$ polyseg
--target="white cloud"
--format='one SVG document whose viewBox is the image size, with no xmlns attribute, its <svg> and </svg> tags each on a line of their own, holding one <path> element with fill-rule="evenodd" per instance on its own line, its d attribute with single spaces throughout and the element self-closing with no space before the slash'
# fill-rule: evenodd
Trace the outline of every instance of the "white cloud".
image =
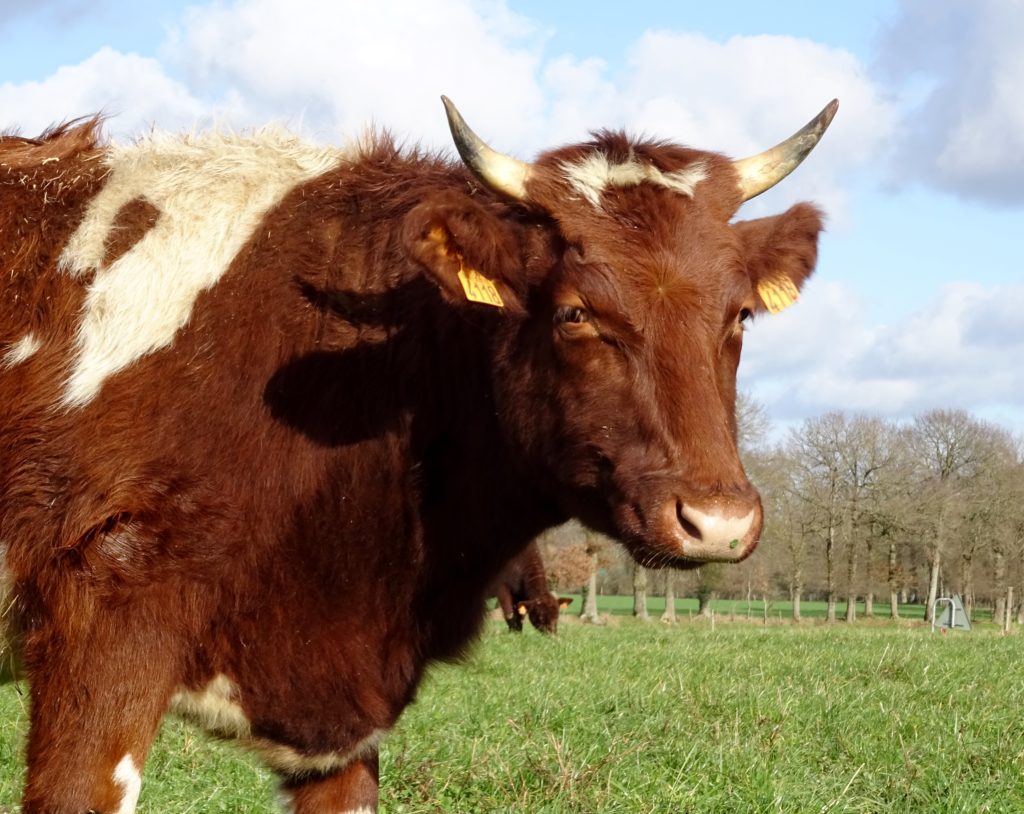
<svg viewBox="0 0 1024 814">
<path fill-rule="evenodd" d="M 450 143 L 439 94 L 451 95 L 474 128 L 497 148 L 529 159 L 540 149 L 584 137 L 592 127 L 618 127 L 741 156 L 762 150 L 795 131 L 835 95 L 841 98 L 840 116 L 804 170 L 747 207 L 749 217 L 780 209 L 793 200 L 809 198 L 823 202 L 835 223 L 845 206 L 839 177 L 867 159 L 886 133 L 893 115 L 868 80 L 862 65 L 845 51 L 790 37 L 736 37 L 723 44 L 695 34 L 648 32 L 630 47 L 624 72 L 614 77 L 603 60 L 544 54 L 547 33 L 535 23 L 510 11 L 503 0 L 441 0 L 411 5 L 403 0 L 239 0 L 189 7 L 161 49 L 161 62 L 104 49 L 80 65 L 63 68 L 44 82 L 0 86 L 0 99 L 26 131 L 38 130 L 60 115 L 75 115 L 101 109 L 117 114 L 110 127 L 120 134 L 153 122 L 169 130 L 211 119 L 236 127 L 254 126 L 276 118 L 328 142 L 357 134 L 371 121 L 404 139 L 446 149 Z"/>
<path fill-rule="evenodd" d="M 776 212 L 797 200 L 812 199 L 824 204 L 834 222 L 845 218 L 846 202 L 841 178 L 853 168 L 872 160 L 892 130 L 896 112 L 872 84 L 865 68 L 850 52 L 787 36 L 734 37 L 721 43 L 698 34 L 651 31 L 631 46 L 626 72 L 612 85 L 594 60 L 573 65 L 565 58 L 551 65 L 545 79 L 555 107 L 563 112 L 557 128 L 559 138 L 580 138 L 588 128 L 613 125 L 740 157 L 760 152 L 794 133 L 834 97 L 840 98 L 840 110 L 833 125 L 806 166 L 774 190 L 748 205 L 743 213 L 746 218 Z"/>
<path fill-rule="evenodd" d="M 907 99 L 916 100 L 908 104 L 901 130 L 906 134 L 896 150 L 893 174 L 898 182 L 914 181 L 959 195 L 1001 205 L 1024 206 L 1024 107 L 1021 103 L 1021 89 L 1024 85 L 1024 4 L 1018 0 L 903 0 L 900 13 L 884 37 L 880 65 L 898 83 Z"/>
<path fill-rule="evenodd" d="M 111 117 L 107 130 L 120 134 L 136 134 L 147 129 L 158 119 L 162 127 L 179 128 L 187 126 L 203 112 L 203 106 L 185 87 L 169 78 L 155 60 L 132 54 L 122 54 L 106 47 L 80 64 L 61 68 L 44 81 L 0 85 L 0 108 L 8 113 L 5 125 L 17 128 L 25 135 L 37 135 L 52 124 L 72 118 L 101 112 Z"/>
<path fill-rule="evenodd" d="M 796 418 L 832 409 L 873 412 L 895 417 L 908 416 L 932 407 L 957 406 L 984 414 L 1017 414 L 1024 421 L 1024 332 L 1018 315 L 1024 312 L 1024 284 L 986 288 L 969 282 L 945 285 L 928 305 L 894 325 L 870 326 L 856 297 L 835 282 L 811 289 L 798 305 L 778 316 L 756 324 L 748 337 L 742 371 L 744 385 L 781 417 Z"/>
<path fill-rule="evenodd" d="M 454 0 L 412 4 L 398 0 L 332 2 L 328 0 L 239 0 L 233 4 L 190 7 L 165 52 L 168 59 L 188 74 L 190 83 L 211 98 L 221 97 L 221 108 L 246 125 L 259 124 L 269 118 L 298 119 L 319 138 L 332 140 L 357 132 L 372 121 L 395 132 L 399 137 L 441 146 L 450 143 L 439 95 L 448 94 L 484 136 L 499 133 L 506 150 L 532 140 L 543 103 L 535 78 L 539 65 L 542 38 L 526 20 L 511 13 L 500 0 L 485 2 Z M 233 90 L 233 100 L 222 94 L 226 88 Z"/>
</svg>

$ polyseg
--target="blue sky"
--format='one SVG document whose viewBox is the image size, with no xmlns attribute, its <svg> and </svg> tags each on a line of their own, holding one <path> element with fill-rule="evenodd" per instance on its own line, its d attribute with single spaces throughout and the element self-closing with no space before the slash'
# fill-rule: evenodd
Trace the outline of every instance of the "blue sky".
<svg viewBox="0 0 1024 814">
<path fill-rule="evenodd" d="M 247 0 L 217 3 L 42 0 L 33 4 L 0 3 L 0 124 L 30 135 L 57 121 L 103 109 L 111 137 L 125 140 L 152 127 L 174 130 L 211 126 L 252 127 L 275 119 L 319 141 L 341 142 L 371 122 L 411 141 L 448 148 L 439 94 L 452 95 L 473 127 L 498 148 L 524 158 L 603 126 L 621 127 L 739 156 L 764 149 L 798 128 L 835 95 L 841 111 L 819 148 L 789 180 L 747 205 L 741 218 L 777 212 L 798 200 L 816 200 L 830 215 L 817 273 L 796 307 L 754 325 L 747 337 L 741 382 L 783 427 L 830 409 L 842 409 L 905 418 L 932 407 L 961 407 L 1024 434 L 1024 103 L 1024 3 L 1019 0 L 864 0 L 856 3 L 635 1 L 611 4 L 538 0 L 436 0 L 430 4 L 390 0 Z"/>
</svg>

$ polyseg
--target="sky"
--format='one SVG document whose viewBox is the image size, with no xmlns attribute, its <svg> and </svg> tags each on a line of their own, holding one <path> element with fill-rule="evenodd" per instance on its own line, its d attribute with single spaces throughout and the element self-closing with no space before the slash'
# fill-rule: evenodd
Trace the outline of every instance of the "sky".
<svg viewBox="0 0 1024 814">
<path fill-rule="evenodd" d="M 741 158 L 761 151 L 796 131 L 834 97 L 841 101 L 837 118 L 817 149 L 788 180 L 742 207 L 739 219 L 774 214 L 803 199 L 819 203 L 829 216 L 817 270 L 795 307 L 755 322 L 746 336 L 739 386 L 763 404 L 780 429 L 834 409 L 905 420 L 932 408 L 962 408 L 1024 436 L 1024 0 L 861 0 L 857 2 L 636 0 L 616 4 L 562 0 L 242 0 L 227 2 L 37 0 L 33 3 L 0 1 L 0 128 L 35 135 L 54 123 L 102 111 L 110 138 L 124 142 L 150 130 L 249 129 L 277 121 L 315 141 L 342 144 L 371 125 L 388 129 L 404 142 L 451 150 L 440 94 L 452 97 L 472 127 L 497 149 L 528 161 L 541 150 L 586 138 L 590 131 L 613 126 Z"/>
</svg>

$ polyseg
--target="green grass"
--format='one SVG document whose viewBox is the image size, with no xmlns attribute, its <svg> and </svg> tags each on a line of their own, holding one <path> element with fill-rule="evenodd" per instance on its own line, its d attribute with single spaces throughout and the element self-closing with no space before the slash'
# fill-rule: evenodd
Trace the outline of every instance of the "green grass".
<svg viewBox="0 0 1024 814">
<path fill-rule="evenodd" d="M 1020 636 L 1002 637 L 989 630 L 933 636 L 923 627 L 723 624 L 685 623 L 671 627 L 616 618 L 602 628 L 566 623 L 554 640 L 529 631 L 514 637 L 493 622 L 466 665 L 433 669 L 418 698 L 386 743 L 382 755 L 382 811 L 409 814 L 432 812 L 731 812 L 1024 812 L 1024 684 L 1019 677 Z M 273 810 L 274 780 L 251 759 L 227 745 L 212 743 L 184 725 L 168 723 L 147 766 L 140 812 L 244 812 Z M 18 730 L 24 720 L 24 700 L 9 686 L 0 693 L 0 811 L 18 797 Z"/>
</svg>

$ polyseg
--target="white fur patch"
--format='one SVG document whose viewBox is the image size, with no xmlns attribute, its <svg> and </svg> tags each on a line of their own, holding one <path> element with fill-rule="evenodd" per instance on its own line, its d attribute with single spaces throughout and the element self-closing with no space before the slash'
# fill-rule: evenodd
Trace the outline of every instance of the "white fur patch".
<svg viewBox="0 0 1024 814">
<path fill-rule="evenodd" d="M 294 814 L 295 810 L 295 804 L 290 794 L 284 793 L 279 795 L 279 803 L 281 808 L 288 814 Z M 362 806 L 356 809 L 347 809 L 336 814 L 376 814 L 377 809 L 369 807 Z"/>
<path fill-rule="evenodd" d="M 238 739 L 243 745 L 256 751 L 271 768 L 288 775 L 301 775 L 313 773 L 329 773 L 345 767 L 357 759 L 373 753 L 388 731 L 381 729 L 374 730 L 349 750 L 311 755 L 304 754 L 290 747 L 251 735 L 251 724 L 241 705 L 239 688 L 226 676 L 218 675 L 202 690 L 177 690 L 170 702 L 170 711 L 213 733 Z"/>
<path fill-rule="evenodd" d="M 228 737 L 245 738 L 250 734 L 250 724 L 238 700 L 239 691 L 236 685 L 224 675 L 218 675 L 201 691 L 178 690 L 172 698 L 170 705 L 171 711 L 209 731 Z"/>
<path fill-rule="evenodd" d="M 695 187 L 708 176 L 705 162 L 697 162 L 686 168 L 665 174 L 652 165 L 633 160 L 613 165 L 603 153 L 593 153 L 576 162 L 566 162 L 560 166 L 572 188 L 596 207 L 600 206 L 601 197 L 606 188 L 635 186 L 645 182 L 654 184 L 689 197 L 693 196 Z"/>
<path fill-rule="evenodd" d="M 41 341 L 30 332 L 17 341 L 9 344 L 6 351 L 0 357 L 0 368 L 12 368 L 25 361 L 37 352 L 41 346 Z"/>
<path fill-rule="evenodd" d="M 314 755 L 305 755 L 289 747 L 254 738 L 249 743 L 271 768 L 288 775 L 301 775 L 315 773 L 325 774 L 340 770 L 359 758 L 374 754 L 388 730 L 377 729 L 361 740 L 352 749 L 342 752 L 331 752 Z"/>
<path fill-rule="evenodd" d="M 280 131 L 266 130 L 248 138 L 209 134 L 189 138 L 156 134 L 136 144 L 110 147 L 105 159 L 109 172 L 102 190 L 90 202 L 82 222 L 61 254 L 61 268 L 76 278 L 92 271 L 77 337 L 77 351 L 62 401 L 68 407 L 84 405 L 94 398 L 106 378 L 149 353 L 170 345 L 177 331 L 188 322 L 196 296 L 217 283 L 247 240 L 260 225 L 267 211 L 296 186 L 335 167 L 344 155 L 338 150 L 308 145 Z M 142 197 L 160 212 L 154 225 L 131 248 L 108 266 L 103 264 L 109 233 L 122 206 Z"/>
<path fill-rule="evenodd" d="M 127 753 L 115 768 L 113 775 L 113 781 L 123 789 L 123 795 L 121 803 L 114 814 L 134 814 L 141 788 L 141 775 L 131 755 Z"/>
</svg>

